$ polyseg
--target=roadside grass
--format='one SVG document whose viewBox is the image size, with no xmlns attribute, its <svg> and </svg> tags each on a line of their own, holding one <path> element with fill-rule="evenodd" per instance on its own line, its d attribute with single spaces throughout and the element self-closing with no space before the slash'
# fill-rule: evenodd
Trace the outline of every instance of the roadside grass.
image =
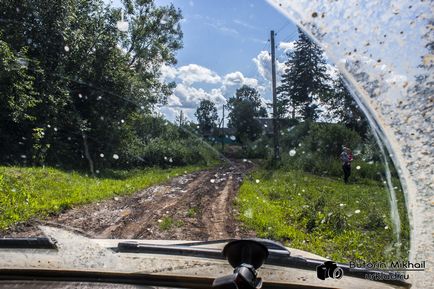
<svg viewBox="0 0 434 289">
<path fill-rule="evenodd" d="M 235 202 L 240 212 L 239 218 L 249 229 L 253 229 L 259 237 L 282 241 L 285 245 L 317 254 L 339 262 L 347 262 L 357 260 L 361 260 L 369 262 L 389 261 L 408 257 L 409 233 L 407 217 L 401 218 L 402 225 L 401 244 L 397 244 L 393 235 L 387 190 L 381 182 L 366 180 L 346 185 L 341 180 L 316 176 L 302 171 L 265 170 L 261 169 L 254 172 L 243 183 Z M 399 197 L 399 205 L 401 216 L 406 216 L 403 198 Z M 398 195 L 403 195 L 401 190 Z"/>
<path fill-rule="evenodd" d="M 67 172 L 49 167 L 10 167 L 0 166 L 0 230 L 7 228 L 15 223 L 25 221 L 33 217 L 43 218 L 53 213 L 57 213 L 73 206 L 101 200 L 119 195 L 127 195 L 179 175 L 205 168 L 200 166 L 189 166 L 166 169 L 156 168 L 150 168 L 138 170 L 110 171 L 104 172 L 95 178 L 76 172 Z"/>
</svg>

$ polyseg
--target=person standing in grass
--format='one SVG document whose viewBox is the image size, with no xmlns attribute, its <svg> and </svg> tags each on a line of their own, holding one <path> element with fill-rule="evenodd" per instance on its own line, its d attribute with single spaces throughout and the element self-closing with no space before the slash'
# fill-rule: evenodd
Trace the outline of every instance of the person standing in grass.
<svg viewBox="0 0 434 289">
<path fill-rule="evenodd" d="M 343 150 L 341 154 L 340 153 L 340 158 L 342 162 L 343 165 L 342 165 L 344 176 L 344 182 L 347 183 L 348 183 L 349 176 L 351 175 L 351 163 L 353 159 L 353 157 L 351 151 L 348 147 L 344 146 L 343 145 Z"/>
</svg>

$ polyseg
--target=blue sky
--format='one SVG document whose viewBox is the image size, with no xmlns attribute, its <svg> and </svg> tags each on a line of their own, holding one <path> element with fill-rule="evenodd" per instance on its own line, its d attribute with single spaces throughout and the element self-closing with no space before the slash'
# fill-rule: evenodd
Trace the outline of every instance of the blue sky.
<svg viewBox="0 0 434 289">
<path fill-rule="evenodd" d="M 184 18 L 181 25 L 184 35 L 183 42 L 185 47 L 177 53 L 178 64 L 173 67 L 163 67 L 163 81 L 176 81 L 177 87 L 168 100 L 168 104 L 159 110 L 170 120 L 174 120 L 181 109 L 190 120 L 195 120 L 194 113 L 196 107 L 201 99 L 209 99 L 214 101 L 220 110 L 226 99 L 233 95 L 236 89 L 244 84 L 252 86 L 259 90 L 266 104 L 271 98 L 270 74 L 271 69 L 270 58 L 270 30 L 275 30 L 278 61 L 277 65 L 278 71 L 282 71 L 285 58 L 285 51 L 291 48 L 292 43 L 297 37 L 296 27 L 284 16 L 264 0 L 171 0 L 156 0 L 157 5 L 166 5 L 172 3 L 181 10 Z M 121 7 L 119 0 L 112 0 L 112 6 Z M 108 4 L 111 0 L 105 0 Z"/>
</svg>

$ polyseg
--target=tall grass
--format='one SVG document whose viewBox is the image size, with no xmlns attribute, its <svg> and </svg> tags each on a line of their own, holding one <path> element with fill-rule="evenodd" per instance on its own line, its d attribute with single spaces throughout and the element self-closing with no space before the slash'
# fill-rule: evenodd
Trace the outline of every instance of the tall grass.
<svg viewBox="0 0 434 289">
<path fill-rule="evenodd" d="M 242 185 L 236 203 L 240 211 L 240 220 L 249 228 L 255 230 L 260 237 L 269 238 L 281 241 L 292 247 L 312 252 L 340 262 L 347 262 L 353 260 L 376 261 L 396 260 L 398 250 L 400 257 L 405 258 L 408 253 L 408 224 L 403 223 L 402 244 L 397 244 L 392 233 L 392 224 L 389 212 L 388 194 L 382 183 L 369 180 L 351 184 L 344 184 L 341 180 L 316 176 L 302 171 L 266 170 L 259 170 L 251 175 Z M 405 211 L 404 204 L 400 203 L 400 207 Z"/>
</svg>

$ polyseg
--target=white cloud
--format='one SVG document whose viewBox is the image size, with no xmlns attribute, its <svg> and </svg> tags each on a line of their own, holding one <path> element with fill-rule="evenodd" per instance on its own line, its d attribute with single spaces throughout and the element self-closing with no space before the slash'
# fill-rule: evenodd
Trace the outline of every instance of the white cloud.
<svg viewBox="0 0 434 289">
<path fill-rule="evenodd" d="M 161 107 L 159 111 L 165 115 L 170 120 L 174 120 L 181 110 L 188 114 L 190 119 L 194 121 L 194 111 L 202 99 L 210 100 L 215 103 L 219 111 L 228 98 L 234 95 L 236 90 L 243 85 L 247 85 L 256 89 L 264 96 L 269 94 L 269 86 L 266 80 L 261 80 L 244 76 L 242 72 L 236 71 L 220 76 L 215 72 L 205 67 L 195 64 L 189 64 L 178 68 L 170 66 L 162 66 L 161 69 L 162 76 L 161 77 L 162 81 L 175 81 L 177 85 L 172 94 L 167 99 L 167 105 Z M 269 57 L 263 61 L 264 74 L 271 59 Z M 280 62 L 276 65 L 280 68 Z"/>
<path fill-rule="evenodd" d="M 225 87 L 230 86 L 238 86 L 247 85 L 256 88 L 258 87 L 258 80 L 254 78 L 249 78 L 244 76 L 240 71 L 236 71 L 225 75 L 223 78 L 223 84 Z"/>
<path fill-rule="evenodd" d="M 161 78 L 160 76 L 161 81 L 171 81 L 175 80 L 176 77 L 178 72 L 177 73 L 177 69 L 175 67 L 166 65 L 162 65 L 161 68 Z"/>
<path fill-rule="evenodd" d="M 177 77 L 183 81 L 181 82 L 188 84 L 192 84 L 197 82 L 212 83 L 218 83 L 221 81 L 221 77 L 216 73 L 209 69 L 199 65 L 195 64 L 188 64 L 190 65 L 183 66 L 179 68 L 177 73 Z"/>
<path fill-rule="evenodd" d="M 206 23 L 205 24 L 210 26 L 219 31 L 223 34 L 231 36 L 238 36 L 239 34 L 239 32 L 235 29 L 227 26 L 221 22 L 215 21 Z"/>
<path fill-rule="evenodd" d="M 280 48 L 278 49 L 281 49 L 286 53 L 293 51 L 295 47 L 295 41 L 292 41 L 288 42 L 280 42 L 278 47 Z"/>
<path fill-rule="evenodd" d="M 225 98 L 224 98 L 220 89 L 213 89 L 210 91 L 206 91 L 201 88 L 196 88 L 183 83 L 179 83 L 175 89 L 172 95 L 168 98 L 169 106 L 171 106 L 171 101 L 173 107 L 193 108 L 197 107 L 200 101 L 204 99 L 210 100 L 217 104 L 225 103 Z"/>
<path fill-rule="evenodd" d="M 253 60 L 257 67 L 258 73 L 265 79 L 269 81 L 273 80 L 272 79 L 271 68 L 271 55 L 267 52 L 269 51 L 261 51 Z M 282 73 L 283 73 L 285 68 L 285 64 L 276 60 L 276 70 L 277 78 L 279 78 Z"/>
<path fill-rule="evenodd" d="M 174 107 L 178 107 L 182 106 L 182 104 L 180 98 L 175 95 L 176 94 L 171 94 L 173 95 L 168 96 L 167 100 L 168 104 L 168 106 Z"/>
<path fill-rule="evenodd" d="M 261 29 L 257 29 L 259 28 L 248 23 L 238 19 L 234 19 L 233 22 L 238 25 L 242 26 L 242 27 L 254 30 L 259 30 Z"/>
</svg>

